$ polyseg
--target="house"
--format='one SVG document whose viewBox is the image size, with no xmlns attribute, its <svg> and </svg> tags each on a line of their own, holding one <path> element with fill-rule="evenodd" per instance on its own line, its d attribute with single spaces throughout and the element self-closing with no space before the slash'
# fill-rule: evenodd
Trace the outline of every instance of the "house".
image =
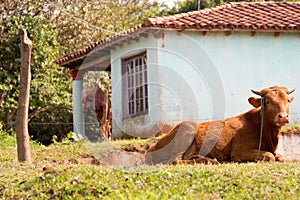
<svg viewBox="0 0 300 200">
<path fill-rule="evenodd" d="M 248 97 L 253 95 L 249 89 L 259 90 L 267 86 L 276 85 L 299 88 L 300 72 L 300 2 L 240 2 L 238 3 L 229 3 L 219 6 L 191 12 L 162 17 L 150 18 L 145 20 L 143 24 L 104 40 L 99 41 L 84 49 L 63 56 L 55 61 L 59 65 L 69 68 L 73 78 L 73 99 L 75 132 L 83 133 L 83 124 L 81 103 L 82 75 L 85 71 L 94 70 L 111 70 L 112 94 L 112 137 L 121 137 L 128 135 L 139 137 L 147 137 L 160 132 L 165 132 L 176 123 L 183 120 L 193 120 L 198 122 L 223 118 L 235 115 L 251 108 L 247 101 Z M 295 91 L 295 101 L 291 106 L 291 113 L 292 123 L 298 123 L 300 118 L 300 93 Z"/>
</svg>

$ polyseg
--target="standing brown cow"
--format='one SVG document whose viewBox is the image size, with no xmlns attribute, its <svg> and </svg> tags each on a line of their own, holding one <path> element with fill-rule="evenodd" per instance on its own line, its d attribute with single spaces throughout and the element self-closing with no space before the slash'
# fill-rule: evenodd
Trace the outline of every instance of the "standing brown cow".
<svg viewBox="0 0 300 200">
<path fill-rule="evenodd" d="M 164 137 L 155 144 L 149 148 L 146 154 L 146 161 L 153 164 L 160 163 L 218 163 L 218 161 L 233 161 L 238 162 L 259 161 L 277 161 L 284 162 L 283 156 L 276 153 L 280 134 L 281 127 L 289 123 L 289 104 L 293 101 L 293 97 L 288 96 L 296 89 L 288 89 L 284 87 L 273 86 L 259 91 L 251 91 L 261 97 L 259 98 L 250 97 L 248 101 L 254 108 L 240 115 L 222 120 L 197 124 L 191 121 L 182 122 L 177 125 Z"/>
</svg>

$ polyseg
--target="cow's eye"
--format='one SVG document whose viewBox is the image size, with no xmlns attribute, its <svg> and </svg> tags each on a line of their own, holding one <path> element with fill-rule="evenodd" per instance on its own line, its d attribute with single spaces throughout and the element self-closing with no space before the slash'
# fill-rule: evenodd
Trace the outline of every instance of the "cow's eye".
<svg viewBox="0 0 300 200">
<path fill-rule="evenodd" d="M 270 102 L 271 101 L 266 101 L 266 104 L 269 104 Z"/>
<path fill-rule="evenodd" d="M 288 103 L 290 103 L 290 99 L 288 99 Z"/>
</svg>

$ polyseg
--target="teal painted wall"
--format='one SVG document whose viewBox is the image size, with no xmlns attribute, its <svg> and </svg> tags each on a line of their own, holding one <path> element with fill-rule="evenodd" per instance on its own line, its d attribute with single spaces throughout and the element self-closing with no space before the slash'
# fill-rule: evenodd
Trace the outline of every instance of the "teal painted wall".
<svg viewBox="0 0 300 200">
<path fill-rule="evenodd" d="M 234 33 L 228 36 L 221 32 L 212 32 L 207 35 L 197 32 L 186 32 L 178 33 L 174 31 L 166 31 L 163 40 L 162 48 L 158 50 L 158 61 L 163 67 L 159 68 L 160 72 L 161 82 L 169 86 L 169 91 L 163 90 L 161 98 L 164 106 L 165 120 L 173 120 L 192 119 L 200 122 L 213 119 L 221 119 L 235 115 L 252 108 L 247 99 L 253 95 L 249 89 L 259 90 L 265 87 L 276 85 L 291 87 L 298 87 L 300 59 L 300 39 L 299 34 L 293 33 L 285 33 L 277 37 L 272 33 L 258 33 L 252 37 L 250 33 L 244 32 Z M 299 112 L 300 91 L 296 91 L 293 95 L 297 98 L 291 105 L 291 111 L 292 123 L 296 123 L 300 119 Z M 173 99 L 175 93 L 178 100 Z M 168 76 L 171 72 L 175 76 Z"/>
<path fill-rule="evenodd" d="M 206 35 L 199 32 L 190 32 L 186 31 L 179 33 L 175 31 L 166 31 L 157 39 L 151 34 L 145 38 L 141 37 L 139 41 L 131 41 L 115 51 L 111 51 L 112 65 L 112 82 L 113 92 L 112 97 L 113 119 L 113 135 L 117 136 L 124 133 L 137 136 L 153 134 L 165 124 L 173 124 L 179 121 L 188 119 L 200 122 L 215 119 L 221 119 L 239 114 L 251 108 L 247 100 L 251 96 L 256 96 L 251 93 L 251 89 L 259 90 L 267 86 L 277 85 L 297 88 L 300 74 L 298 69 L 300 65 L 300 35 L 295 33 L 284 33 L 276 38 L 273 33 L 258 33 L 253 36 L 246 32 L 235 32 L 228 36 L 221 32 L 212 32 Z M 122 108 L 121 58 L 147 49 L 148 64 L 149 96 L 149 114 L 141 117 L 123 119 Z M 300 122 L 300 94 L 300 86 L 294 95 L 296 100 L 291 104 L 291 113 L 292 123 Z"/>
</svg>

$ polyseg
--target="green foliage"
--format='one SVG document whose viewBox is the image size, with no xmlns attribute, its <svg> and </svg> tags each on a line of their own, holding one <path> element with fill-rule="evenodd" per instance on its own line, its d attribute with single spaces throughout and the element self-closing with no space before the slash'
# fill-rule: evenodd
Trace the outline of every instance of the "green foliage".
<svg viewBox="0 0 300 200">
<path fill-rule="evenodd" d="M 187 0 L 183 1 L 176 1 L 174 5 L 167 13 L 168 15 L 172 14 L 176 14 L 179 13 L 192 11 L 194 10 L 198 10 L 198 0 Z M 200 3 L 200 9 L 207 8 L 207 7 L 211 7 L 222 4 L 223 2 L 223 0 L 201 0 Z"/>
<path fill-rule="evenodd" d="M 72 115 L 69 109 L 59 108 L 53 107 L 50 111 L 41 113 L 41 114 L 31 120 L 29 124 L 29 131 L 31 134 L 33 139 L 42 143 L 45 145 L 50 145 L 53 141 L 53 137 L 56 137 L 56 141 L 60 142 L 65 138 L 66 138 L 68 133 L 72 130 Z"/>
<path fill-rule="evenodd" d="M 9 129 L 12 123 L 15 119 L 18 98 L 20 65 L 20 50 L 18 46 L 20 42 L 19 29 L 24 28 L 28 31 L 28 36 L 32 41 L 33 45 L 32 49 L 31 62 L 32 81 L 31 82 L 29 116 L 33 117 L 30 123 L 37 122 L 58 122 L 55 120 L 63 120 L 59 122 L 70 122 L 71 112 L 60 112 L 61 107 L 71 107 L 71 82 L 67 72 L 53 63 L 53 61 L 57 56 L 59 48 L 59 44 L 56 39 L 58 33 L 57 32 L 54 25 L 50 23 L 46 23 L 42 18 L 34 16 L 30 11 L 34 9 L 33 5 L 27 5 L 27 11 L 24 7 L 20 13 L 16 11 L 15 15 L 10 15 L 9 4 L 3 9 L 7 9 L 7 12 L 1 16 L 1 21 L 2 32 L 0 40 L 0 92 L 7 94 L 1 107 L 0 119 L 4 125 L 4 129 Z M 54 135 L 54 134 L 61 135 L 68 133 L 69 130 L 65 132 L 60 130 L 60 127 L 53 127 L 52 125 L 51 129 L 44 130 L 43 134 Z M 41 132 L 41 124 L 37 126 L 30 124 L 30 135 L 39 140 L 37 132 Z M 47 107 L 47 115 L 39 115 L 37 111 Z M 62 113 L 61 118 L 56 119 L 57 113 Z"/>
<path fill-rule="evenodd" d="M 298 124 L 294 124 L 296 125 L 285 126 L 282 128 L 282 132 L 299 132 L 300 130 L 300 125 Z"/>
<path fill-rule="evenodd" d="M 86 72 L 83 78 L 83 88 L 88 89 L 94 89 L 97 84 L 99 86 L 101 90 L 106 91 L 110 94 L 110 99 L 111 97 L 111 72 L 101 71 L 88 71 L 90 72 Z"/>
<path fill-rule="evenodd" d="M 155 1 L 143 0 L 121 0 L 123 1 L 115 0 L 106 1 L 100 0 L 85 1 L 71 0 L 64 0 L 62 1 L 56 1 L 50 2 L 49 20 L 56 24 L 59 32 L 58 40 L 61 45 L 60 54 L 64 54 L 87 46 L 95 42 L 121 32 L 141 23 L 144 18 L 155 16 L 160 13 L 160 4 Z"/>
<path fill-rule="evenodd" d="M 139 0 L 126 0 L 122 1 L 116 0 L 108 1 L 96 0 L 90 1 L 66 0 L 58 1 L 8 0 L 0 3 L 1 10 L 0 23 L 0 31 L 1 35 L 0 42 L 0 91 L 6 94 L 4 101 L 0 107 L 1 108 L 0 119 L 4 125 L 5 129 L 11 128 L 11 123 L 15 120 L 18 96 L 20 59 L 20 53 L 18 45 L 20 42 L 19 33 L 19 29 L 23 28 L 27 29 L 29 38 L 33 41 L 32 58 L 31 62 L 32 76 L 29 113 L 30 121 L 29 127 L 31 136 L 36 139 L 43 142 L 51 140 L 53 135 L 57 135 L 59 141 L 63 135 L 70 131 L 70 125 L 64 126 L 60 123 L 68 123 L 72 121 L 71 113 L 69 109 L 71 106 L 71 81 L 66 70 L 53 64 L 53 60 L 59 56 L 68 52 L 72 52 L 102 39 L 116 34 L 121 31 L 128 29 L 142 22 L 144 18 L 155 16 L 160 13 L 161 5 L 157 1 Z M 110 91 L 110 81 L 108 75 L 100 75 L 101 79 L 101 86 Z"/>
<path fill-rule="evenodd" d="M 166 11 L 165 9 L 163 15 L 168 14 L 166 15 L 174 14 L 191 11 L 198 10 L 198 0 L 186 0 L 182 1 L 176 1 L 173 7 L 170 9 Z M 201 0 L 200 3 L 200 9 L 221 5 L 225 3 L 234 2 L 262 2 L 265 0 L 225 0 L 227 1 L 221 0 Z M 286 0 L 291 2 L 296 1 L 300 1 L 298 0 Z M 284 0 L 274 0 L 278 2 L 282 1 Z"/>
</svg>

